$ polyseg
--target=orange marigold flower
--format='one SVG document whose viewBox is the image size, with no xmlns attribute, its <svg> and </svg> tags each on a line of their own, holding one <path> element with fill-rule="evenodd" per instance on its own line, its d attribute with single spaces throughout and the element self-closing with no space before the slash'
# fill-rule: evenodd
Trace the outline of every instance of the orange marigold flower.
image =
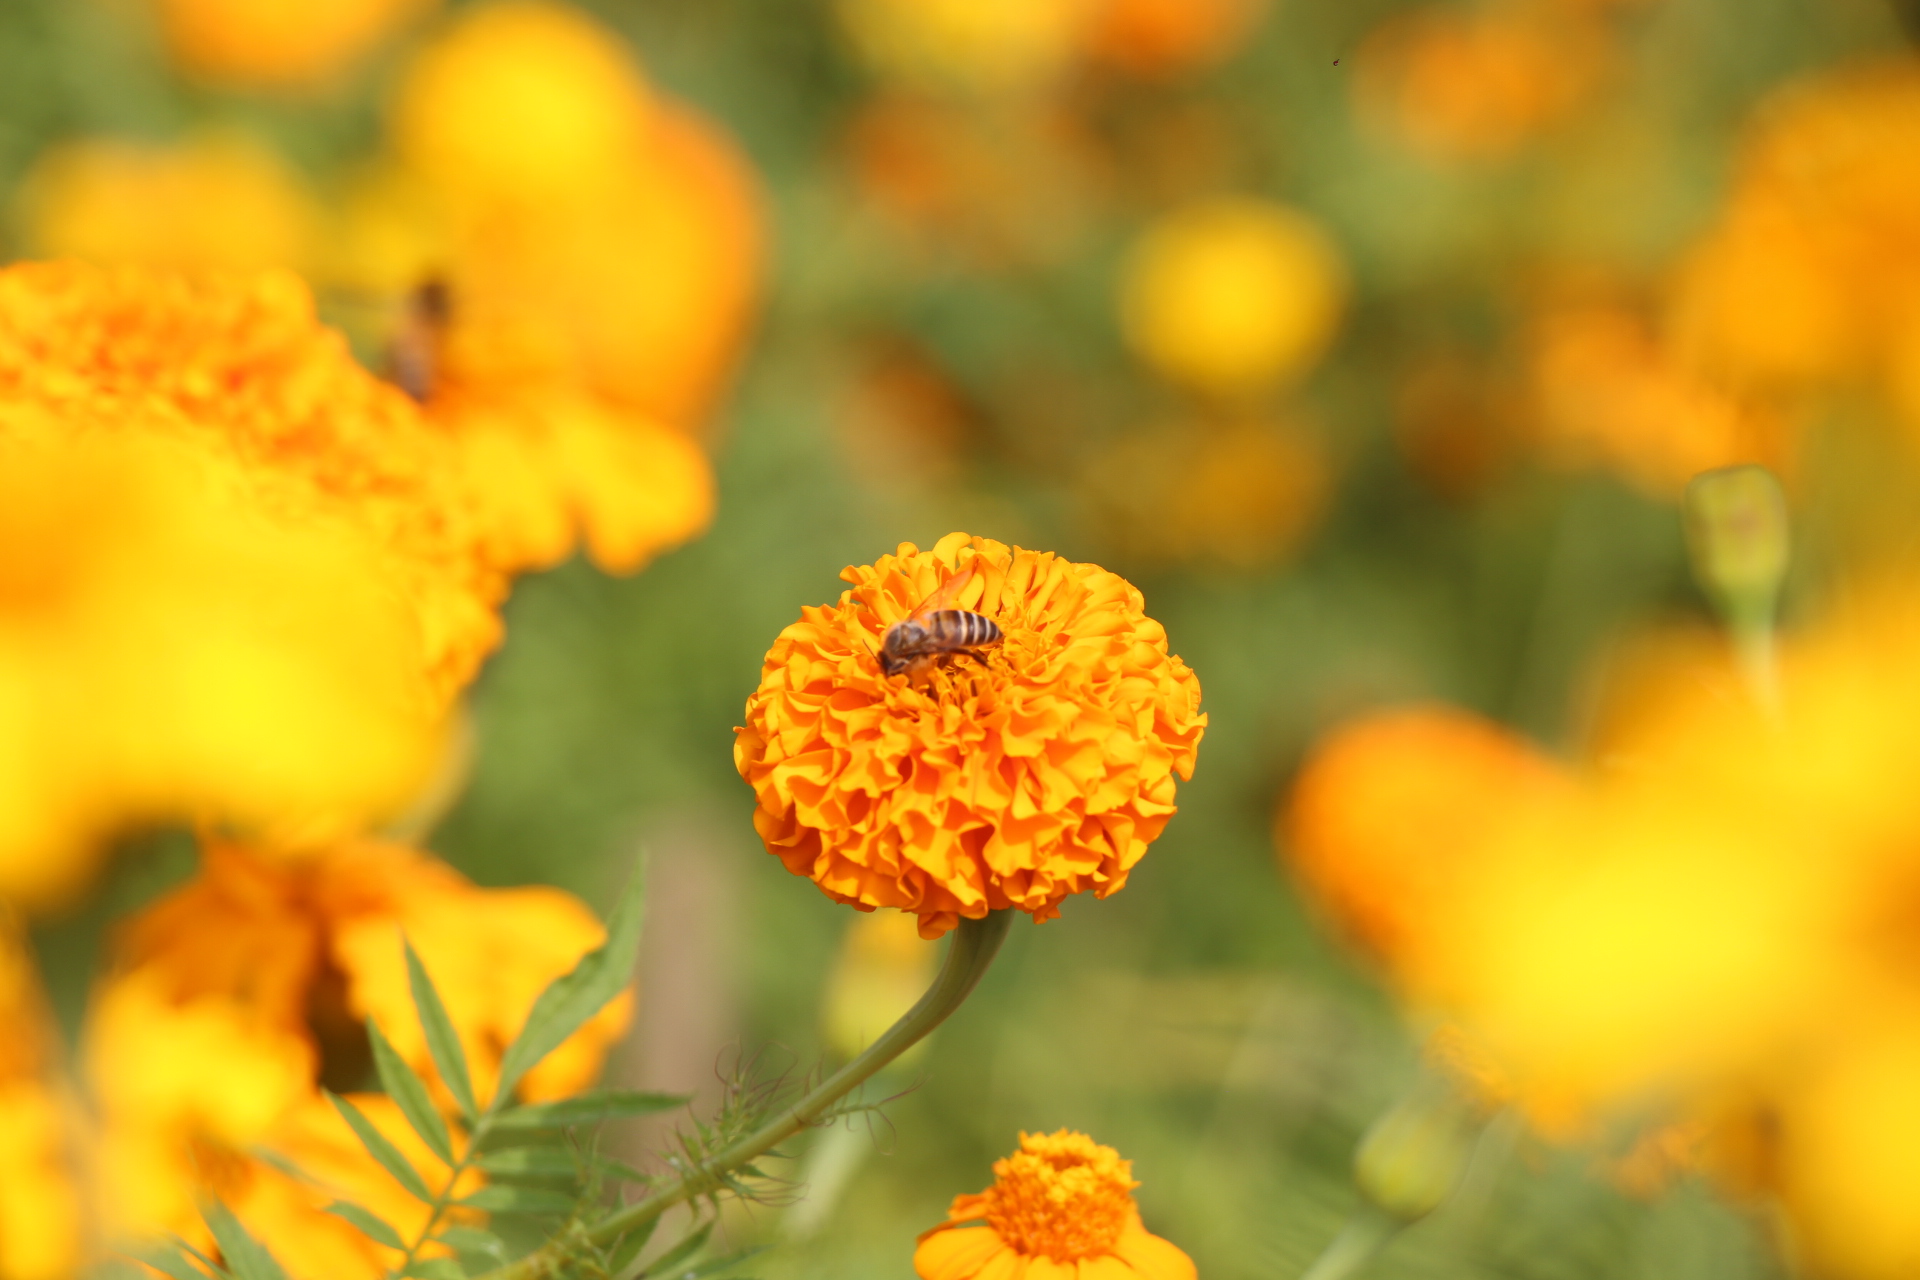
<svg viewBox="0 0 1920 1280">
<path fill-rule="evenodd" d="M 946 1222 L 922 1235 L 913 1261 L 920 1280 L 1018 1280 L 1022 1277 L 1068 1280 L 1195 1280 L 1196 1267 L 1178 1247 L 1145 1231 L 1132 1196 L 1131 1163 L 1083 1134 L 1063 1129 L 1051 1134 L 1020 1134 L 1020 1150 L 994 1164 L 995 1184 L 979 1194 L 956 1196 Z M 964 1227 L 959 1224 L 982 1219 L 986 1227 Z"/>
<path fill-rule="evenodd" d="M 434 0 L 331 0 L 321 5 L 302 0 L 155 0 L 167 42 L 175 58 L 190 71 L 207 79 L 252 87 L 305 87 L 336 79 L 396 28 L 432 6 Z"/>
<path fill-rule="evenodd" d="M 954 532 L 924 553 L 908 542 L 873 564 L 842 570 L 851 587 L 833 606 L 810 607 L 776 639 L 736 737 L 735 764 L 759 797 L 754 823 L 769 851 L 839 902 L 913 911 L 926 937 L 937 937 L 965 918 L 1012 906 L 1048 920 L 1070 894 L 1115 892 L 1175 811 L 1176 776 L 1189 779 L 1205 724 L 1196 676 L 1167 646 L 1164 628 L 1144 614 L 1139 590 L 1100 567 Z M 875 654 L 887 630 L 963 569 L 973 574 L 954 605 L 992 618 L 1006 637 L 982 659 L 933 672 L 925 689 L 882 674 Z"/>
<path fill-rule="evenodd" d="M 1433 705 L 1391 709 L 1343 724 L 1315 745 L 1280 814 L 1277 839 L 1295 874 L 1354 940 L 1389 963 L 1399 958 L 1422 921 L 1468 871 L 1476 854 L 1508 825 L 1529 799 L 1554 796 L 1572 787 L 1571 778 L 1548 757 L 1503 727 L 1464 710 Z"/>
</svg>

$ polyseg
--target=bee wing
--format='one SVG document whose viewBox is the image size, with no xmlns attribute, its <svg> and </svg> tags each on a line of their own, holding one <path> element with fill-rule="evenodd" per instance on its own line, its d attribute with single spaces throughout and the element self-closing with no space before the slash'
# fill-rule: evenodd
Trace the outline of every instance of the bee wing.
<svg viewBox="0 0 1920 1280">
<path fill-rule="evenodd" d="M 909 616 L 909 621 L 918 621 L 934 613 L 949 608 L 974 575 L 974 568 L 970 565 L 966 569 L 950 578 L 918 605 Z"/>
</svg>

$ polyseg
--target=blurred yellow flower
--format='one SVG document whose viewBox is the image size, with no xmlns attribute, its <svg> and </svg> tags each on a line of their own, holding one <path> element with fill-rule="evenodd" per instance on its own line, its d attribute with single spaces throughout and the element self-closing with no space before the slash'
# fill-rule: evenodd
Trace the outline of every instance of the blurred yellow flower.
<svg viewBox="0 0 1920 1280">
<path fill-rule="evenodd" d="M 1063 1129 L 1051 1134 L 1020 1134 L 1020 1150 L 994 1164 L 995 1183 L 982 1193 L 956 1196 L 946 1222 L 921 1235 L 913 1263 L 920 1280 L 989 1280 L 1058 1277 L 1080 1280 L 1195 1280 L 1194 1264 L 1177 1246 L 1145 1231 L 1132 1195 L 1131 1163 L 1083 1134 Z M 985 1227 L 966 1227 L 963 1223 L 982 1219 Z"/>
<path fill-rule="evenodd" d="M 858 52 L 881 75 L 916 88 L 986 95 L 1019 94 L 1050 87 L 1072 63 L 1095 0 L 837 0 L 841 21 Z"/>
<path fill-rule="evenodd" d="M 405 164 L 429 183 L 461 200 L 539 204 L 562 202 L 612 186 L 643 148 L 654 108 L 651 91 L 620 40 L 578 10 L 549 0 L 493 0 L 464 14 L 411 62 L 396 97 L 392 125 L 395 150 Z"/>
<path fill-rule="evenodd" d="M 299 175 L 268 147 L 241 131 L 210 131 L 190 136 L 172 146 L 150 146 L 99 138 L 59 144 L 39 157 L 17 195 L 25 242 L 35 257 L 76 258 L 91 262 L 221 270 L 304 269 L 312 261 L 320 213 Z"/>
<path fill-rule="evenodd" d="M 507 575 L 484 559 L 452 444 L 407 397 L 359 368 L 339 335 L 317 323 L 308 289 L 289 274 L 198 276 L 139 269 L 98 270 L 71 263 L 15 266 L 0 273 L 0 391 L 10 411 L 0 420 L 0 436 L 25 440 L 86 434 L 132 446 L 144 441 L 204 460 L 219 485 L 269 533 L 328 535 L 376 557 L 364 593 L 401 601 L 410 613 L 416 689 L 407 691 L 419 715 L 437 715 L 497 641 L 501 627 L 494 609 L 506 592 Z M 335 626 L 320 629 L 351 644 L 359 632 Z"/>
<path fill-rule="evenodd" d="M 76 1174 L 75 1149 L 79 1126 L 76 1109 L 66 1104 L 54 1079 L 54 1032 L 18 922 L 7 909 L 0 906 L 0 1025 L 6 1028 L 0 1040 L 0 1276 L 10 1280 L 63 1280 L 78 1271 L 84 1223 L 82 1198 Z"/>
<path fill-rule="evenodd" d="M 850 566 L 840 576 L 854 585 L 832 606 L 811 607 L 774 642 L 737 734 L 735 763 L 758 797 L 755 824 L 768 850 L 839 902 L 912 911 L 927 938 L 996 909 L 1015 907 L 1047 920 L 1072 893 L 1114 893 L 1173 814 L 1176 779 L 1190 777 L 1205 724 L 1198 681 L 1168 646 L 1135 587 L 1097 567 L 954 532 L 924 553 L 908 542 L 872 565 Z M 875 655 L 885 633 L 956 573 L 974 573 L 955 604 L 995 620 L 1006 637 L 985 659 L 934 672 L 924 690 L 882 675 Z"/>
<path fill-rule="evenodd" d="M 840 952 L 828 983 L 823 1017 L 825 1038 L 832 1051 L 845 1060 L 855 1057 L 916 1003 L 933 978 L 937 950 L 920 937 L 915 917 L 902 911 L 878 911 L 855 916 L 847 925 Z M 907 1061 L 922 1048 L 923 1040 L 899 1060 Z"/>
<path fill-rule="evenodd" d="M 1267 201 L 1236 197 L 1195 203 L 1162 217 L 1136 244 L 1125 266 L 1120 287 L 1121 322 L 1127 340 L 1143 360 L 1168 379 L 1220 396 L 1245 396 L 1265 390 L 1306 370 L 1321 354 L 1335 331 L 1348 287 L 1339 251 L 1319 225 L 1301 212 Z"/>
<path fill-rule="evenodd" d="M 338 79 L 388 35 L 433 5 L 436 0 L 327 0 L 322 5 L 303 0 L 153 0 L 171 53 L 185 69 L 204 79 L 253 88 L 315 88 Z"/>
<path fill-rule="evenodd" d="M 1195 423 L 1129 433 L 1107 447 L 1092 466 L 1089 489 L 1104 534 L 1123 553 L 1149 564 L 1208 560 L 1244 569 L 1262 568 L 1288 556 L 1320 521 L 1332 484 L 1331 466 L 1319 441 L 1299 429 L 1255 423 L 1224 425 Z"/>
<path fill-rule="evenodd" d="M 78 376 L 24 395 L 0 335 L 0 438 L 0 575 L 0 897 L 35 905 L 53 904 L 80 888 L 114 832 L 147 821 L 208 819 L 287 835 L 355 827 L 405 801 L 430 761 L 435 730 L 424 701 L 422 644 L 413 618 L 383 585 L 383 551 L 352 531 L 291 527 L 252 497 L 236 459 L 197 458 L 177 441 L 114 440 L 107 432 L 149 413 L 173 430 L 160 396 L 144 397 L 137 372 L 124 400 Z M 65 433 L 92 418 L 100 430 L 84 444 L 62 443 Z M 66 336 L 56 322 L 34 332 L 36 342 L 55 346 Z M 137 336 L 122 349 L 137 362 Z"/>
</svg>

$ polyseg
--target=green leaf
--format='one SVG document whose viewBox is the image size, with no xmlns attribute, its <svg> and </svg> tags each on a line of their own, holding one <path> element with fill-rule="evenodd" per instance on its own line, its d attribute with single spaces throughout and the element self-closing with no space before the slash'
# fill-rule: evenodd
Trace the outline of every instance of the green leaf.
<svg viewBox="0 0 1920 1280">
<path fill-rule="evenodd" d="M 128 1250 L 127 1255 L 161 1272 L 174 1280 L 208 1280 L 208 1273 L 195 1266 L 189 1259 L 182 1247 L 173 1243 L 157 1243 Z"/>
<path fill-rule="evenodd" d="M 504 1241 L 493 1233 L 470 1227 L 460 1226 L 450 1226 L 439 1232 L 437 1238 L 442 1243 L 459 1252 L 477 1254 L 504 1261 L 506 1257 L 506 1246 Z"/>
<path fill-rule="evenodd" d="M 375 1242 L 397 1250 L 405 1251 L 407 1246 L 397 1230 L 372 1212 L 357 1204 L 347 1201 L 335 1201 L 325 1207 L 324 1211 L 346 1220 Z"/>
<path fill-rule="evenodd" d="M 367 1031 L 377 1072 L 384 1090 L 398 1105 L 404 1116 L 433 1152 L 450 1165 L 454 1160 L 446 1124 L 433 1104 L 426 1085 L 393 1048 L 371 1016 L 367 1021 Z"/>
<path fill-rule="evenodd" d="M 570 1215 L 576 1206 L 575 1197 L 551 1190 L 507 1185 L 489 1185 L 462 1200 L 461 1205 L 491 1213 L 543 1215 Z"/>
<path fill-rule="evenodd" d="M 590 1092 L 552 1102 L 515 1107 L 500 1113 L 493 1122 L 493 1130 L 557 1129 L 654 1114 L 674 1109 L 685 1104 L 691 1096 L 642 1091 L 611 1089 Z"/>
<path fill-rule="evenodd" d="M 475 1163 L 491 1176 L 511 1178 L 576 1178 L 580 1171 L 578 1162 L 570 1150 L 551 1147 L 528 1147 L 493 1153 L 480 1157 Z"/>
<path fill-rule="evenodd" d="M 424 1203 L 432 1203 L 434 1197 L 419 1173 L 389 1140 L 350 1102 L 329 1090 L 325 1094 L 356 1134 L 369 1153 L 413 1196 Z"/>
<path fill-rule="evenodd" d="M 437 990 L 410 942 L 403 937 L 411 993 L 430 1053 L 440 1077 L 461 1107 L 463 1116 L 471 1123 L 478 1113 L 464 1050 Z"/>
<path fill-rule="evenodd" d="M 423 1280 L 466 1280 L 466 1271 L 455 1261 L 446 1258 L 418 1259 L 399 1274 L 406 1277 L 419 1277 Z"/>
<path fill-rule="evenodd" d="M 537 999 L 520 1034 L 503 1054 L 494 1105 L 510 1097 L 521 1078 L 627 986 L 637 957 L 642 920 L 643 893 L 641 876 L 635 874 L 609 920 L 607 940 L 601 947 L 587 954 L 573 970 L 552 982 Z"/>
<path fill-rule="evenodd" d="M 704 1247 L 714 1228 L 714 1221 L 708 1222 L 649 1264 L 642 1274 L 650 1276 L 664 1273 L 695 1255 Z"/>
<path fill-rule="evenodd" d="M 265 1246 L 251 1235 L 223 1202 L 215 1199 L 204 1208 L 203 1215 L 219 1247 L 224 1262 L 236 1280 L 288 1280 L 286 1273 Z"/>
<path fill-rule="evenodd" d="M 618 1275 L 631 1265 L 650 1240 L 659 1222 L 657 1216 L 622 1237 L 608 1258 L 607 1269 L 611 1274 Z"/>
</svg>

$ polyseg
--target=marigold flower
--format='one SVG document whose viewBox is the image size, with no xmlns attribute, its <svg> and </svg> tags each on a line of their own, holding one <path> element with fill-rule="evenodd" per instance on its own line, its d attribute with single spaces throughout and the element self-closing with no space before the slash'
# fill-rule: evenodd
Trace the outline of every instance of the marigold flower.
<svg viewBox="0 0 1920 1280">
<path fill-rule="evenodd" d="M 171 146 L 153 147 L 100 138 L 60 144 L 40 156 L 18 195 L 25 241 L 37 257 L 74 258 L 101 264 L 126 264 L 212 270 L 304 269 L 312 262 L 320 215 L 299 174 L 267 146 L 245 133 L 231 130 L 196 133 Z"/>
<path fill-rule="evenodd" d="M 1266 0 L 1098 0 L 1086 38 L 1089 51 L 1100 61 L 1137 76 L 1160 77 L 1192 71 L 1217 62 L 1239 47 L 1264 14 Z"/>
<path fill-rule="evenodd" d="M 310 87 L 334 80 L 403 23 L 430 8 L 434 0 L 334 0 L 318 5 L 299 0 L 155 0 L 166 39 L 176 59 L 188 70 L 207 79 L 252 87 Z"/>
<path fill-rule="evenodd" d="M 924 553 L 908 542 L 871 565 L 847 567 L 840 576 L 853 585 L 834 606 L 810 607 L 775 640 L 736 736 L 735 763 L 758 797 L 755 825 L 769 851 L 839 902 L 914 911 L 925 937 L 936 937 L 966 918 L 1011 906 L 1048 920 L 1070 894 L 1115 892 L 1175 811 L 1176 776 L 1189 779 L 1205 724 L 1196 676 L 1167 650 L 1164 629 L 1146 616 L 1138 589 L 1099 567 L 954 532 Z M 934 672 L 925 690 L 882 676 L 875 654 L 886 631 L 960 571 L 974 574 L 954 604 L 994 619 L 1006 636 L 982 661 Z"/>
<path fill-rule="evenodd" d="M 1163 376 L 1217 395 L 1247 395 L 1295 376 L 1317 359 L 1332 336 L 1347 293 L 1345 271 L 1338 251 L 1323 230 L 1305 214 L 1271 202 L 1244 198 L 1211 200 L 1190 205 L 1158 220 L 1134 248 L 1124 270 L 1119 295 L 1124 334 L 1136 352 Z"/>
<path fill-rule="evenodd" d="M 404 394 L 360 369 L 340 336 L 317 323 L 308 289 L 288 274 L 201 278 L 133 268 L 105 271 L 73 264 L 34 264 L 0 271 L 0 394 L 10 410 L 0 421 L 0 437 L 95 434 L 103 440 L 150 441 L 201 457 L 265 529 L 327 534 L 363 548 L 379 561 L 373 580 L 412 611 L 422 687 L 413 694 L 422 716 L 436 716 L 496 642 L 501 628 L 494 609 L 506 592 L 506 577 L 481 551 L 451 443 Z"/>
<path fill-rule="evenodd" d="M 0 1025 L 6 1029 L 0 1040 L 0 1275 L 10 1280 L 63 1280 L 78 1271 L 84 1215 L 72 1150 L 76 1119 L 51 1077 L 53 1041 L 51 1020 L 16 920 L 0 907 Z"/>
<path fill-rule="evenodd" d="M 1071 65 L 1091 9 L 1091 0 L 839 0 L 839 15 L 856 48 L 872 67 L 894 80 L 927 89 L 989 95 L 1024 94 L 1047 86 Z"/>
<path fill-rule="evenodd" d="M 137 433 L 142 413 L 169 436 L 194 432 L 158 395 L 142 401 L 137 375 L 120 401 L 98 384 L 78 377 L 22 392 L 0 333 L 0 689 L 0 896 L 34 906 L 58 902 L 81 886 L 102 853 L 103 840 L 125 826 L 153 821 L 206 820 L 287 836 L 356 827 L 404 801 L 429 762 L 434 731 L 424 684 L 424 654 L 413 616 L 387 589 L 382 551 L 347 530 L 289 526 L 263 511 L 235 460 L 198 458 L 175 439 L 113 439 L 115 427 Z M 66 442 L 66 433 L 92 421 L 102 432 L 81 445 Z M 139 335 L 129 330 L 121 358 L 138 362 Z M 34 338 L 52 346 L 64 335 L 51 321 Z"/>
<path fill-rule="evenodd" d="M 1434 704 L 1377 712 L 1342 724 L 1315 744 L 1281 811 L 1275 836 L 1289 866 L 1346 933 L 1378 958 L 1399 959 L 1422 919 L 1445 901 L 1448 889 L 1471 871 L 1471 862 L 1527 804 L 1553 798 L 1574 784 L 1563 769 L 1510 731 L 1464 710 Z"/>
<path fill-rule="evenodd" d="M 922 1235 L 913 1261 L 920 1280 L 1017 1280 L 1056 1276 L 1090 1280 L 1195 1280 L 1195 1265 L 1178 1247 L 1145 1231 L 1132 1196 L 1131 1163 L 1083 1134 L 1063 1129 L 1051 1134 L 1020 1134 L 1020 1150 L 994 1164 L 995 1183 L 980 1194 L 956 1196 L 946 1222 Z M 965 1227 L 960 1224 L 982 1219 L 986 1227 Z"/>
</svg>

